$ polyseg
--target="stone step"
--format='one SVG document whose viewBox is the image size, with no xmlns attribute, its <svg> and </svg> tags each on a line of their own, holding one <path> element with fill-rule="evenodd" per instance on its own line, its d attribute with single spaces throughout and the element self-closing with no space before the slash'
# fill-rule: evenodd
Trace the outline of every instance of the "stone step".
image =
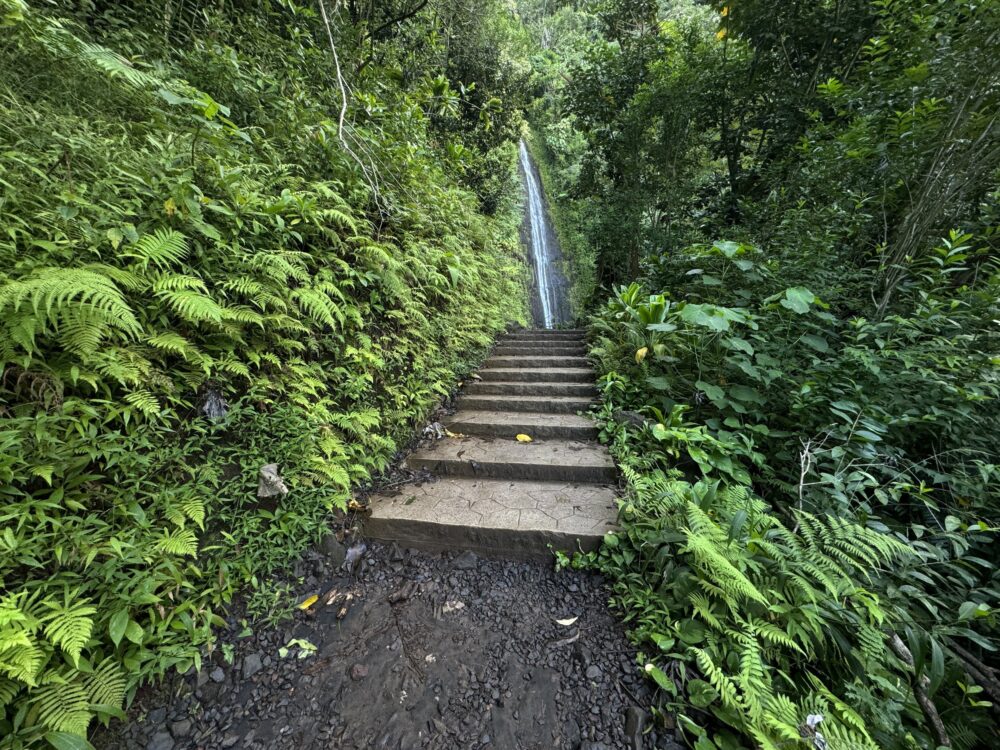
<svg viewBox="0 0 1000 750">
<path fill-rule="evenodd" d="M 522 336 L 526 335 L 535 336 L 576 336 L 581 337 L 586 335 L 586 329 L 539 329 L 520 329 L 504 334 L 507 336 Z"/>
<path fill-rule="evenodd" d="M 519 355 L 517 356 L 492 356 L 485 361 L 484 366 L 490 368 L 575 368 L 590 367 L 590 363 L 587 358 L 580 356 L 529 356 Z"/>
<path fill-rule="evenodd" d="M 447 477 L 434 482 L 405 486 L 391 495 L 377 495 L 371 498 L 371 515 L 365 523 L 365 534 L 371 538 L 438 551 L 445 549 L 471 549 L 482 554 L 526 558 L 549 558 L 549 545 L 561 550 L 576 549 L 578 541 L 583 550 L 597 549 L 604 533 L 615 528 L 617 502 L 613 487 L 550 482 L 473 479 Z"/>
<path fill-rule="evenodd" d="M 536 347 L 532 346 L 514 346 L 502 343 L 493 350 L 493 356 L 517 356 L 521 355 L 532 356 L 584 356 L 587 351 L 585 347 L 581 346 L 564 346 L 560 345 L 540 346 Z"/>
<path fill-rule="evenodd" d="M 516 381 L 529 382 L 556 382 L 593 383 L 595 379 L 593 371 L 589 368 L 531 368 L 527 369 L 513 368 L 488 368 L 480 370 L 478 374 L 482 381 L 501 381 L 512 382 Z"/>
<path fill-rule="evenodd" d="M 491 381 L 469 382 L 465 387 L 464 393 L 468 395 L 514 395 L 537 396 L 565 396 L 588 397 L 592 398 L 597 396 L 597 389 L 592 383 L 517 382 Z"/>
<path fill-rule="evenodd" d="M 502 335 L 501 338 L 507 340 L 533 340 L 531 341 L 546 340 L 554 341 L 556 340 L 583 341 L 586 337 L 586 333 L 577 333 L 573 332 L 569 333 L 536 331 L 521 331 Z"/>
<path fill-rule="evenodd" d="M 577 441 L 596 440 L 599 432 L 595 423 L 589 418 L 573 414 L 550 414 L 529 412 L 461 410 L 445 421 L 445 426 L 454 433 L 472 435 L 513 439 L 519 434 L 526 434 L 535 439 L 557 438 Z"/>
<path fill-rule="evenodd" d="M 587 410 L 593 403 L 593 399 L 585 397 L 557 396 L 483 395 L 469 395 L 459 397 L 456 404 L 462 409 L 498 411 L 535 412 L 557 414 L 574 414 L 578 412 Z"/>
<path fill-rule="evenodd" d="M 590 483 L 610 483 L 616 480 L 616 470 L 611 456 L 603 446 L 594 443 L 562 440 L 537 440 L 527 443 L 508 440 L 473 437 L 439 439 L 429 447 L 415 451 L 407 460 L 407 466 L 413 469 L 423 469 L 438 475 L 487 478 Z"/>
</svg>

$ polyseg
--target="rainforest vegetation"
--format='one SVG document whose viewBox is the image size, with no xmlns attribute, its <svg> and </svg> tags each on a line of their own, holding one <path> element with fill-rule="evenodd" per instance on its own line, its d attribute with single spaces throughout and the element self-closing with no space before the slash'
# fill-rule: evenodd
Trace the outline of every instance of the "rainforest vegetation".
<svg viewBox="0 0 1000 750">
<path fill-rule="evenodd" d="M 579 304 L 586 305 L 604 395 L 603 428 L 629 483 L 620 532 L 581 564 L 596 564 L 614 576 L 614 601 L 642 647 L 648 674 L 662 687 L 663 711 L 678 721 L 694 747 L 973 748 L 995 743 L 999 704 L 1000 484 L 998 169 L 1000 165 L 1000 5 L 913 0 L 703 3 L 612 0 L 592 3 L 533 2 L 523 14 L 535 40 L 536 93 L 528 111 Z"/>
<path fill-rule="evenodd" d="M 323 534 L 328 516 L 379 475 L 508 323 L 527 324 L 527 271 L 518 238 L 517 139 L 526 136 L 540 166 L 573 288 L 574 311 L 588 330 L 602 394 L 598 418 L 625 477 L 620 529 L 596 552 L 559 561 L 601 570 L 641 656 L 636 667 L 660 687 L 653 717 L 698 749 L 989 747 L 1000 724 L 1000 448 L 1000 121 L 1000 5 L 983 2 L 868 1 L 506 0 L 167 0 L 0 0 L 0 748 L 86 749 L 88 729 L 122 714 L 140 686 L 201 665 L 235 595 L 257 621 L 278 618 L 287 601 L 272 575 Z M 276 463 L 288 494 L 258 499 L 258 471 Z"/>
</svg>

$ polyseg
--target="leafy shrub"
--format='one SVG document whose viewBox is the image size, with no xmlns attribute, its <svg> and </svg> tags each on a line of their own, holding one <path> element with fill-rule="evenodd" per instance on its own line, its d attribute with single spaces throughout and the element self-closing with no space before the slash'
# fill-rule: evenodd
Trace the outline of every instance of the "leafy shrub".
<svg viewBox="0 0 1000 750">
<path fill-rule="evenodd" d="M 484 351 L 496 331 L 525 315 L 525 284 L 511 196 L 514 161 L 506 160 L 507 197 L 492 218 L 479 213 L 480 198 L 459 186 L 451 152 L 435 135 L 425 110 L 433 93 L 418 80 L 409 85 L 374 65 L 355 94 L 364 105 L 349 124 L 368 161 L 352 159 L 337 136 L 340 96 L 326 35 L 315 10 L 289 3 L 250 5 L 228 20 L 212 12 L 169 17 L 159 5 L 75 4 L 56 19 L 15 0 L 3 0 L 2 107 L 0 282 L 0 631 L 0 747 L 80 747 L 92 718 L 114 718 L 142 682 L 200 665 L 224 606 L 241 589 L 266 602 L 266 576 L 322 534 L 329 511 L 346 506 L 351 487 L 368 481 L 388 466 L 401 442 Z M 276 501 L 258 501 L 255 492 L 259 468 L 276 462 L 291 493 Z"/>
</svg>

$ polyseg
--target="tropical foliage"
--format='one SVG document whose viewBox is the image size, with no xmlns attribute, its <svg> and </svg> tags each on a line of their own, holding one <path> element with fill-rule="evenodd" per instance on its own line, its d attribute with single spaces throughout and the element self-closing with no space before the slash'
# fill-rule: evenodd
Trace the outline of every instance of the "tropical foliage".
<svg viewBox="0 0 1000 750">
<path fill-rule="evenodd" d="M 389 464 L 401 443 L 509 321 L 523 320 L 525 287 L 514 208 L 514 144 L 527 68 L 497 58 L 517 52 L 520 28 L 500 3 L 479 4 L 475 12 L 447 1 L 420 4 L 414 13 L 396 3 L 195 2 L 46 3 L 0 0 L 0 134 L 0 618 L 0 747 L 81 748 L 91 719 L 116 716 L 140 684 L 170 671 L 197 667 L 234 592 L 245 591 L 255 612 L 274 606 L 268 575 L 323 532 L 326 516 Z M 256 497 L 258 470 L 275 462 L 290 492 L 270 501 Z"/>
<path fill-rule="evenodd" d="M 524 14 L 536 36 L 537 99 L 530 112 L 564 242 L 591 253 L 570 252 L 578 280 L 592 273 L 592 350 L 602 374 L 604 431 L 629 481 L 620 533 L 609 536 L 602 552 L 576 561 L 599 566 L 614 578 L 614 600 L 644 651 L 645 670 L 662 688 L 661 712 L 698 748 L 783 747 L 973 748 L 995 742 L 998 705 L 1000 462 L 995 436 L 1000 433 L 1000 270 L 997 231 L 1000 154 L 996 49 L 1000 16 L 994 5 L 910 1 L 704 4 L 615 0 L 590 4 L 525 4 Z"/>
</svg>

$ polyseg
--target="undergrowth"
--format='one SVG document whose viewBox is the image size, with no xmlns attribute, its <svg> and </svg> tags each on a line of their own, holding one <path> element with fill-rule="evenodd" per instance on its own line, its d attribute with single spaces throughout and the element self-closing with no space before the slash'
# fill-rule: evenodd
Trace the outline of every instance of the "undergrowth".
<svg viewBox="0 0 1000 750">
<path fill-rule="evenodd" d="M 491 174 L 480 173 L 482 133 L 503 119 L 500 99 L 463 114 L 464 101 L 440 68 L 438 52 L 356 35 L 378 19 L 336 25 L 341 54 L 358 38 L 379 57 L 354 78 L 350 118 L 338 121 L 343 94 L 317 5 L 250 3 L 230 15 L 189 4 L 66 4 L 58 18 L 17 0 L 1 0 L 0 72 L 0 497 L 0 748 L 82 748 L 91 719 L 116 717 L 140 685 L 174 670 L 197 668 L 235 591 L 269 607 L 268 576 L 322 534 L 329 511 L 346 506 L 352 488 L 387 468 L 400 443 L 486 350 L 496 332 L 525 316 L 525 279 L 512 194 L 515 150 L 504 134 L 491 153 Z M 257 499 L 258 471 L 275 462 L 290 492 L 276 499 Z M 439 67 L 412 79 L 396 74 L 418 53 Z M 488 182 L 488 197 L 462 186 Z"/>
</svg>

